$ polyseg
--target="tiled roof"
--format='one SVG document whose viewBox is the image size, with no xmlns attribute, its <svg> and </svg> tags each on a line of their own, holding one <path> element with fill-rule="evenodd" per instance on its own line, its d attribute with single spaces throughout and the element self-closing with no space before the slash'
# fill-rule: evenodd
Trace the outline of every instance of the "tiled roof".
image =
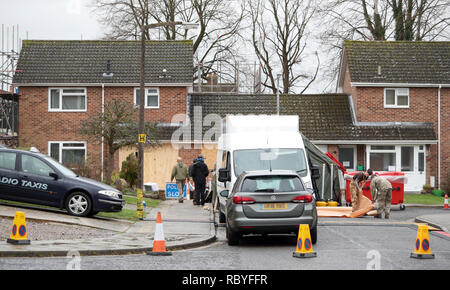
<svg viewBox="0 0 450 290">
<path fill-rule="evenodd" d="M 280 95 L 280 115 L 299 115 L 299 127 L 302 133 L 312 141 L 316 140 L 331 141 L 355 141 L 362 140 L 366 141 L 393 140 L 430 140 L 437 140 L 432 123 L 423 123 L 380 126 L 365 125 L 359 126 L 353 123 L 348 96 L 344 94 L 321 94 L 319 95 Z M 204 93 L 202 94 L 190 94 L 189 99 L 190 120 L 194 120 L 195 107 L 201 108 L 203 121 L 207 114 L 219 114 L 222 118 L 229 114 L 276 114 L 276 95 L 263 94 L 259 95 L 221 94 Z M 211 127 L 203 125 L 203 136 Z"/>
<path fill-rule="evenodd" d="M 140 67 L 140 41 L 64 41 L 24 40 L 22 46 L 20 57 L 18 61 L 17 70 L 23 72 L 17 72 L 13 80 L 14 84 L 47 83 L 81 83 L 85 84 L 112 83 L 118 84 L 139 83 Z M 192 83 L 193 71 L 192 40 L 185 41 L 146 41 L 146 64 L 145 68 L 146 74 L 145 83 L 166 83 L 170 84 L 177 83 Z M 114 74 L 112 78 L 106 78 L 102 76 L 106 69 L 106 63 L 110 60 L 111 70 Z M 164 78 L 163 69 L 167 70 Z"/>
<path fill-rule="evenodd" d="M 347 58 L 350 74 L 351 82 L 374 83 L 404 83 L 427 84 L 450 84 L 450 42 L 394 41 L 344 41 L 344 52 Z M 379 65 L 381 74 L 378 76 L 378 69 Z"/>
</svg>

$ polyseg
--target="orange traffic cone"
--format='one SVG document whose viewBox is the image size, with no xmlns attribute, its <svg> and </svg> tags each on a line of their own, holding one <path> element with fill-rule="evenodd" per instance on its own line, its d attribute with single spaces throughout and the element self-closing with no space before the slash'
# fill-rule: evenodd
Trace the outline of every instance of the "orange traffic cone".
<svg viewBox="0 0 450 290">
<path fill-rule="evenodd" d="M 26 245 L 30 244 L 30 241 L 27 237 L 27 231 L 25 217 L 25 213 L 23 212 L 16 212 L 14 218 L 13 225 L 10 237 L 11 238 L 7 239 L 7 243 L 18 245 Z"/>
<path fill-rule="evenodd" d="M 444 205 L 444 209 L 449 209 L 448 199 L 448 195 L 446 194 L 445 193 Z"/>
<path fill-rule="evenodd" d="M 316 257 L 317 257 L 317 253 L 313 251 L 311 238 L 310 233 L 309 225 L 307 224 L 302 224 L 299 226 L 299 230 L 297 242 L 296 252 L 293 253 L 293 257 L 301 258 Z"/>
<path fill-rule="evenodd" d="M 166 251 L 165 241 L 164 237 L 162 220 L 160 211 L 159 213 L 158 211 L 157 218 L 155 232 L 155 233 L 152 252 L 151 252 L 146 253 L 150 255 L 161 256 L 168 256 L 172 255 L 172 253 Z"/>
<path fill-rule="evenodd" d="M 411 258 L 424 259 L 434 259 L 435 255 L 431 253 L 428 226 L 426 225 L 419 225 L 417 232 L 417 236 L 416 241 L 414 247 L 414 251 L 410 256 Z"/>
</svg>

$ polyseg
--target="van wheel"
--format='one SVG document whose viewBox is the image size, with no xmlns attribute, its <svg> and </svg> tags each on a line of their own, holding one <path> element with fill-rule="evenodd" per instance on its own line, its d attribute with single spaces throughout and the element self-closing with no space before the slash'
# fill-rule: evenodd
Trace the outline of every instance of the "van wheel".
<svg viewBox="0 0 450 290">
<path fill-rule="evenodd" d="M 227 223 L 226 230 L 226 236 L 228 241 L 228 245 L 232 246 L 237 245 L 239 244 L 240 234 L 231 230 Z"/>
<path fill-rule="evenodd" d="M 312 244 L 316 244 L 317 240 L 317 227 L 314 228 L 310 230 L 311 240 Z"/>
<path fill-rule="evenodd" d="M 75 216 L 84 217 L 90 214 L 92 206 L 92 203 L 90 198 L 86 193 L 80 192 L 73 192 L 67 197 L 65 207 L 69 214 Z"/>
</svg>

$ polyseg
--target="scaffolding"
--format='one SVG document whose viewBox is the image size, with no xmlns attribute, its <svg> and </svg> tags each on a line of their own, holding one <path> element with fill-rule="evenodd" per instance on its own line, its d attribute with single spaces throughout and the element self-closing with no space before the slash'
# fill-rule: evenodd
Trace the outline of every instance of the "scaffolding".
<svg viewBox="0 0 450 290">
<path fill-rule="evenodd" d="M 21 40 L 19 36 L 19 25 L 13 26 L 12 27 L 2 24 L 0 51 L 0 91 L 0 142 L 9 146 L 17 145 L 18 127 L 18 98 L 19 96 L 12 83 L 17 64 L 19 57 L 21 46 Z"/>
</svg>

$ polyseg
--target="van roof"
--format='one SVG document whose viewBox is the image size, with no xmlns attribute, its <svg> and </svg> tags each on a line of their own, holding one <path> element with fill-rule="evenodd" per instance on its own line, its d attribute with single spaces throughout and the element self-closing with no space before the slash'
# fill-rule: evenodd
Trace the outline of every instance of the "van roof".
<svg viewBox="0 0 450 290">
<path fill-rule="evenodd" d="M 224 149 L 226 148 L 232 150 L 242 149 L 273 148 L 304 148 L 303 138 L 299 132 L 269 132 L 267 133 L 241 133 L 223 134 L 219 137 L 218 144 L 218 149 Z"/>
</svg>

